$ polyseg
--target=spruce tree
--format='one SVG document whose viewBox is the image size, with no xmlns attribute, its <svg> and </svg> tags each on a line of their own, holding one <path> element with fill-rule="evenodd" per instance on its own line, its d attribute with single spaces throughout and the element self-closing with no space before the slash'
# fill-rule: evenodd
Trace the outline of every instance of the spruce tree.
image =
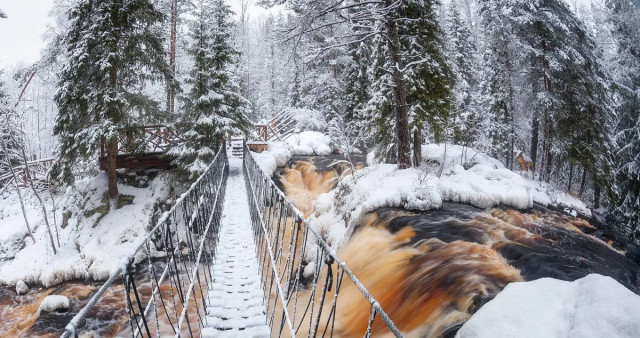
<svg viewBox="0 0 640 338">
<path fill-rule="evenodd" d="M 481 2 L 480 13 L 485 36 L 485 40 L 482 51 L 483 56 L 481 81 L 480 86 L 482 92 L 480 101 L 483 112 L 478 119 L 479 139 L 478 144 L 482 145 L 493 156 L 504 160 L 504 164 L 509 168 L 512 157 L 513 125 L 514 108 L 513 99 L 514 90 L 512 80 L 513 72 L 516 56 L 512 53 L 514 40 L 511 34 L 511 23 L 504 13 L 508 8 L 505 2 L 497 0 L 485 0 Z"/>
<path fill-rule="evenodd" d="M 345 104 L 344 121 L 348 128 L 349 136 L 352 140 L 356 138 L 360 140 L 359 146 L 364 146 L 366 138 L 366 127 L 367 121 L 363 113 L 364 110 L 371 97 L 371 89 L 372 83 L 369 68 L 371 65 L 371 47 L 366 43 L 362 42 L 349 46 L 349 55 L 350 59 L 345 70 L 344 88 L 345 96 Z"/>
<path fill-rule="evenodd" d="M 444 34 L 439 25 L 436 14 L 436 9 L 439 5 L 439 1 L 410 0 L 399 8 L 404 22 L 400 27 L 400 37 L 405 57 L 404 63 L 408 80 L 407 102 L 409 106 L 409 128 L 420 133 L 413 133 L 414 156 L 421 153 L 420 146 L 423 142 L 415 138 L 421 138 L 421 132 L 428 127 L 431 131 L 435 142 L 450 141 L 445 139 L 445 128 L 448 128 L 454 76 L 449 65 L 445 60 L 443 39 Z"/>
<path fill-rule="evenodd" d="M 477 87 L 475 73 L 476 69 L 474 62 L 476 50 L 472 40 L 471 32 L 463 20 L 456 1 L 451 1 L 448 8 L 446 16 L 446 29 L 447 33 L 446 48 L 446 54 L 455 76 L 455 85 L 453 89 L 452 120 L 454 127 L 454 143 L 466 145 L 472 145 L 476 137 L 477 129 L 476 113 L 477 97 L 476 93 Z"/>
<path fill-rule="evenodd" d="M 451 103 L 451 92 L 453 85 L 453 74 L 444 57 L 443 34 L 438 24 L 435 13 L 436 1 L 406 1 L 399 5 L 397 16 L 402 19 L 396 20 L 399 47 L 395 47 L 385 35 L 377 36 L 373 39 L 375 48 L 372 70 L 373 88 L 371 98 L 366 109 L 375 143 L 378 144 L 378 155 L 385 160 L 398 159 L 391 153 L 405 153 L 398 147 L 403 141 L 399 134 L 403 128 L 398 125 L 399 96 L 405 95 L 401 101 L 406 101 L 407 117 L 407 134 L 411 131 L 413 142 L 413 165 L 419 165 L 423 132 L 429 128 L 436 143 L 444 140 L 444 133 L 448 122 Z M 403 82 L 405 87 L 398 88 L 398 82 Z M 382 30 L 384 26 L 376 29 Z"/>
<path fill-rule="evenodd" d="M 107 143 L 108 194 L 112 199 L 118 195 L 116 170 L 116 158 L 118 151 L 118 137 L 124 129 L 135 127 L 139 120 L 158 112 L 158 104 L 142 90 L 149 82 L 167 80 L 171 74 L 166 62 L 164 50 L 157 26 L 165 17 L 153 7 L 151 0 L 79 0 L 69 12 L 70 28 L 62 40 L 67 58 L 61 73 L 55 98 L 59 111 L 54 130 L 60 141 L 58 160 L 52 171 L 57 177 L 69 182 L 73 180 L 72 169 L 78 159 L 95 155 L 102 138 Z"/>
<path fill-rule="evenodd" d="M 191 25 L 191 36 L 193 44 L 189 51 L 194 63 L 187 82 L 191 87 L 185 98 L 185 113 L 180 122 L 181 128 L 187 130 L 184 134 L 186 142 L 170 150 L 168 154 L 177 156 L 176 163 L 189 174 L 192 179 L 202 173 L 213 159 L 221 144 L 222 139 L 228 135 L 241 133 L 247 130 L 249 123 L 246 116 L 250 113 L 250 103 L 239 94 L 240 90 L 229 67 L 236 59 L 237 53 L 232 45 L 231 34 L 233 27 L 231 10 L 224 0 L 201 0 L 194 14 L 195 20 Z"/>
<path fill-rule="evenodd" d="M 19 146 L 18 142 L 22 140 L 23 135 L 15 120 L 15 116 L 11 116 L 12 109 L 9 100 L 9 96 L 6 90 L 4 82 L 2 79 L 3 75 L 3 72 L 0 68 L 0 152 L 0 173 L 5 173 L 9 171 L 10 167 L 14 167 L 20 165 Z"/>
<path fill-rule="evenodd" d="M 612 34 L 617 46 L 617 52 L 611 70 L 615 83 L 613 88 L 616 95 L 616 110 L 618 114 L 615 139 L 617 148 L 616 157 L 616 175 L 619 198 L 616 205 L 615 214 L 620 217 L 627 231 L 638 238 L 640 234 L 640 89 L 640 4 L 631 0 L 606 1 L 608 12 L 608 21 L 612 28 Z"/>
<path fill-rule="evenodd" d="M 541 126 L 543 164 L 540 171 L 544 180 L 550 181 L 553 168 L 559 169 L 562 162 L 576 163 L 582 166 L 594 185 L 605 188 L 609 197 L 613 197 L 611 156 L 612 148 L 610 133 L 613 127 L 613 113 L 609 91 L 609 81 L 597 59 L 595 41 L 586 33 L 586 28 L 569 9 L 566 3 L 560 0 L 538 0 L 533 2 L 518 0 L 511 18 L 516 24 L 515 34 L 519 36 L 528 59 L 533 61 L 528 69 L 529 78 L 534 85 L 532 89 L 532 96 L 540 114 L 536 116 Z M 532 149 L 538 145 L 532 142 Z M 535 137 L 536 127 L 533 131 Z"/>
</svg>

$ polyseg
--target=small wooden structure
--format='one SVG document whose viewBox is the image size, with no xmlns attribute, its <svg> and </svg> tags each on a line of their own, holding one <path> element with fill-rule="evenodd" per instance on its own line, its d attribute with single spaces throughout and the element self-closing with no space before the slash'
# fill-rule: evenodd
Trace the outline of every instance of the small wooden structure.
<svg viewBox="0 0 640 338">
<path fill-rule="evenodd" d="M 254 123 L 255 130 L 258 136 L 258 140 L 247 141 L 247 145 L 250 150 L 257 153 L 261 153 L 267 149 L 267 142 L 269 138 L 268 125 L 264 123 Z"/>
<path fill-rule="evenodd" d="M 172 167 L 171 163 L 176 158 L 165 154 L 168 150 L 177 144 L 185 141 L 175 129 L 161 125 L 151 125 L 122 131 L 118 138 L 118 153 L 116 161 L 116 168 L 137 169 L 167 169 Z M 102 138 L 99 161 L 99 166 L 101 170 L 106 170 L 107 164 L 106 141 Z"/>
</svg>

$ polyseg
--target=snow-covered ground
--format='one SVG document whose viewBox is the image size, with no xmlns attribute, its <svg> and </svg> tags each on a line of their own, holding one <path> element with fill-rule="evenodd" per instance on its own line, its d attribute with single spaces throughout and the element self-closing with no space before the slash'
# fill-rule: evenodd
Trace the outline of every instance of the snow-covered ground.
<svg viewBox="0 0 640 338">
<path fill-rule="evenodd" d="M 598 338 L 602 337 L 633 338 L 640 336 L 640 297 L 627 289 L 612 278 L 593 274 L 572 282 L 567 282 L 549 278 L 544 278 L 529 282 L 511 283 L 494 299 L 483 306 L 458 332 L 456 338 L 509 338 L 513 337 L 526 338 L 542 337 L 551 338 Z"/>
<path fill-rule="evenodd" d="M 139 236 L 144 235 L 151 224 L 155 208 L 157 204 L 170 198 L 173 177 L 169 174 L 161 174 L 149 183 L 148 188 L 140 188 L 119 184 L 120 195 L 128 202 L 115 203 L 111 206 L 105 194 L 107 186 L 106 173 L 77 182 L 64 193 L 53 197 L 57 205 L 56 220 L 60 243 L 57 254 L 53 253 L 40 208 L 35 199 L 28 191 L 24 190 L 27 200 L 27 211 L 30 222 L 34 229 L 35 243 L 28 238 L 24 240 L 26 229 L 17 197 L 13 196 L 0 202 L 0 245 L 3 249 L 5 257 L 16 256 L 0 267 L 0 283 L 12 285 L 23 279 L 28 285 L 34 283 L 49 286 L 73 279 L 106 279 L 111 271 L 117 268 L 121 257 L 131 253 Z M 48 197 L 45 202 L 54 235 L 52 209 L 51 201 Z"/>
</svg>

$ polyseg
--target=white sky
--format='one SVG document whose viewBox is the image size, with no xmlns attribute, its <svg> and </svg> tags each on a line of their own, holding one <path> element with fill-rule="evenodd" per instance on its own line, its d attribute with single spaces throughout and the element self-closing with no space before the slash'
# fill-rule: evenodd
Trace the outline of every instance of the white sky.
<svg viewBox="0 0 640 338">
<path fill-rule="evenodd" d="M 0 19 L 0 67 L 3 68 L 22 64 L 26 65 L 37 60 L 44 45 L 43 38 L 47 25 L 51 20 L 48 15 L 54 1 L 50 0 L 0 0 L 0 8 L 9 17 L 5 19 Z"/>
<path fill-rule="evenodd" d="M 0 19 L 0 68 L 10 67 L 29 64 L 37 60 L 44 45 L 43 36 L 48 25 L 52 19 L 48 16 L 54 0 L 0 0 L 0 7 L 7 15 L 8 19 Z M 258 0 L 251 0 L 251 5 L 249 9 L 249 19 L 256 19 L 269 11 L 253 4 Z M 241 0 L 228 0 L 236 14 L 239 12 Z M 575 1 L 587 5 L 592 0 L 564 0 L 571 4 Z"/>
<path fill-rule="evenodd" d="M 52 7 L 53 0 L 0 0 L 0 8 L 7 14 L 8 18 L 4 19 L 0 19 L 0 68 L 4 68 L 23 65 L 27 65 L 35 61 L 39 58 L 41 49 L 44 47 L 43 36 L 46 30 L 47 26 L 53 20 L 49 17 L 49 13 Z M 253 4 L 258 0 L 251 0 L 251 5 L 249 9 L 249 18 L 256 18 L 268 12 L 263 8 Z M 234 11 L 238 14 L 240 7 L 240 0 L 228 0 Z"/>
</svg>

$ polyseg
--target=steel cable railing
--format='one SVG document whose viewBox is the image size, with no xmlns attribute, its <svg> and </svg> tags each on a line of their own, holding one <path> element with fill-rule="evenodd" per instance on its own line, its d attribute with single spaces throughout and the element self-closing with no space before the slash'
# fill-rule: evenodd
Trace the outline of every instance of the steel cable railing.
<svg viewBox="0 0 640 338">
<path fill-rule="evenodd" d="M 254 235 L 263 289 L 268 324 L 271 328 L 273 336 L 305 336 L 310 337 L 323 336 L 333 336 L 334 332 L 340 292 L 345 282 L 351 282 L 355 286 L 369 306 L 369 315 L 366 323 L 347 323 L 347 325 L 362 325 L 364 337 L 369 337 L 375 328 L 376 332 L 390 332 L 397 337 L 403 336 L 379 304 L 319 234 L 310 227 L 300 211 L 288 200 L 284 194 L 260 168 L 253 158 L 245 142 L 244 148 L 243 167 L 247 189 Z"/>
<path fill-rule="evenodd" d="M 179 198 L 171 209 L 163 214 L 155 227 L 143 238 L 138 241 L 133 252 L 122 260 L 121 266 L 115 270 L 84 307 L 74 317 L 66 327 L 62 337 L 77 337 L 79 333 L 93 309 L 107 291 L 117 285 L 115 281 L 122 280 L 129 328 L 133 337 L 144 337 L 174 335 L 175 337 L 186 336 L 199 336 L 200 329 L 206 325 L 206 312 L 209 283 L 212 278 L 211 270 L 215 255 L 228 173 L 228 160 L 224 143 L 207 171 Z M 143 281 L 152 286 L 142 288 L 139 283 Z M 145 264 L 141 264 L 146 259 L 146 271 L 142 271 Z M 161 269 L 155 270 L 158 264 L 162 265 Z"/>
</svg>

